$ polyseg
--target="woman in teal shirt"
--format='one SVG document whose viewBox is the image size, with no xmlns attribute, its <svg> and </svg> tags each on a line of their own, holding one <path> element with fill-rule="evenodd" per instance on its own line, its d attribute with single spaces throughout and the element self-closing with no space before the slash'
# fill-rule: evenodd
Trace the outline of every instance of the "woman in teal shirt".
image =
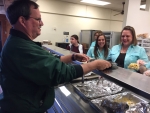
<svg viewBox="0 0 150 113">
<path fill-rule="evenodd" d="M 102 34 L 104 33 L 100 30 L 98 32 L 97 30 L 94 34 L 94 37 L 95 41 L 92 42 L 90 47 L 94 47 L 95 46 L 97 37 Z"/>
<path fill-rule="evenodd" d="M 146 62 L 148 61 L 148 57 L 146 53 L 144 48 L 137 45 L 136 33 L 135 32 L 134 28 L 130 26 L 125 26 L 122 31 L 121 34 L 120 42 L 121 44 L 113 46 L 111 50 L 110 51 L 108 58 L 110 60 L 111 58 L 112 62 L 116 62 L 118 66 L 125 68 L 129 68 L 127 67 L 131 64 L 129 63 L 136 63 L 137 61 L 137 60 L 141 59 L 145 61 Z"/>
<path fill-rule="evenodd" d="M 87 53 L 87 57 L 88 56 L 95 59 L 107 59 L 107 58 L 109 51 L 106 41 L 106 38 L 104 34 L 102 34 L 98 36 L 96 40 L 95 47 L 90 47 L 90 48 Z"/>
</svg>

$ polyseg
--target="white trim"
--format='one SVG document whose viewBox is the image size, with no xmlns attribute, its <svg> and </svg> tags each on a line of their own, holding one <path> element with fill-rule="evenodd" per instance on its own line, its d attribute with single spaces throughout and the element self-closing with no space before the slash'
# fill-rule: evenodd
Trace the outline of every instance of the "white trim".
<svg viewBox="0 0 150 113">
<path fill-rule="evenodd" d="M 82 44 L 78 44 L 78 48 L 79 52 L 83 54 L 83 45 Z M 71 48 L 72 44 L 71 43 L 69 44 L 70 50 L 71 52 Z"/>
</svg>

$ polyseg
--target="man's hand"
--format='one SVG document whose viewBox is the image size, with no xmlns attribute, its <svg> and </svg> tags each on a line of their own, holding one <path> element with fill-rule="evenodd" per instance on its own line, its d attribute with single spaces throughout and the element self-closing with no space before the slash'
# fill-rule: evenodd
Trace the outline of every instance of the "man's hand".
<svg viewBox="0 0 150 113">
<path fill-rule="evenodd" d="M 80 62 L 84 62 L 89 61 L 89 57 L 87 55 L 78 53 L 75 53 L 74 55 L 74 59 L 80 61 Z"/>
<path fill-rule="evenodd" d="M 91 62 L 81 65 L 83 69 L 84 74 L 85 74 L 96 69 L 101 70 L 107 69 L 107 68 L 111 67 L 111 63 L 105 60 L 93 60 L 95 61 Z"/>
<path fill-rule="evenodd" d="M 76 53 L 68 55 L 64 56 L 62 56 L 61 55 L 60 60 L 65 63 L 69 63 L 75 60 L 77 60 L 81 62 L 84 62 L 89 61 L 89 57 L 84 54 Z"/>
<path fill-rule="evenodd" d="M 96 60 L 93 62 L 96 62 L 97 69 L 99 70 L 103 70 L 108 68 L 111 67 L 111 63 L 105 60 Z"/>
</svg>

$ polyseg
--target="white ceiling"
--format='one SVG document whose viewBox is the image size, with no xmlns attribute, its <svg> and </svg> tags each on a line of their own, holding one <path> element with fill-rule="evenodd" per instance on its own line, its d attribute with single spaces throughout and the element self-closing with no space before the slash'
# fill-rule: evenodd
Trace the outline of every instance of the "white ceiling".
<svg viewBox="0 0 150 113">
<path fill-rule="evenodd" d="M 80 2 L 82 0 L 54 0 L 57 1 L 61 1 L 70 2 L 74 3 L 87 5 L 99 7 L 107 8 L 119 11 L 123 10 L 122 9 L 122 2 L 126 1 L 124 0 L 101 0 L 104 1 L 112 3 L 111 4 L 103 6 L 95 5 L 86 3 Z"/>
<path fill-rule="evenodd" d="M 104 1 L 112 3 L 111 4 L 103 6 L 94 5 L 80 2 L 82 0 L 51 0 L 54 1 L 62 1 L 74 3 L 79 4 L 90 5 L 91 6 L 100 7 L 107 8 L 118 11 L 121 11 L 123 6 L 122 7 L 122 2 L 125 2 L 125 0 L 101 0 Z M 10 4 L 6 2 L 11 2 L 14 0 L 4 0 L 5 2 L 5 4 Z M 0 5 L 3 5 L 3 0 L 0 0 Z M 144 2 L 145 3 L 146 0 L 141 0 L 143 5 Z M 35 1 L 39 1 L 37 0 L 32 0 Z"/>
<path fill-rule="evenodd" d="M 111 4 L 103 6 L 95 5 L 85 3 L 79 2 L 82 0 L 52 0 L 55 1 L 62 1 L 74 3 L 87 5 L 99 7 L 107 8 L 118 11 L 121 11 L 123 7 L 122 2 L 125 2 L 125 0 L 100 0 L 103 1 L 110 2 Z M 146 2 L 146 0 L 140 0 L 142 1 L 141 5 L 142 4 Z"/>
</svg>

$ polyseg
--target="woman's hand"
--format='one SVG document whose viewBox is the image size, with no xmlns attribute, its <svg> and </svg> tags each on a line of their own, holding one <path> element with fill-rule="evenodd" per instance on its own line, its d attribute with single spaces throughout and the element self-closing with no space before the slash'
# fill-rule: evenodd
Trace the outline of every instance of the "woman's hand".
<svg viewBox="0 0 150 113">
<path fill-rule="evenodd" d="M 141 65 L 145 65 L 146 63 L 146 62 L 140 59 L 138 61 L 137 59 L 137 64 Z"/>
<path fill-rule="evenodd" d="M 143 75 L 150 76 L 150 70 L 148 70 L 143 73 L 145 74 Z"/>
</svg>

